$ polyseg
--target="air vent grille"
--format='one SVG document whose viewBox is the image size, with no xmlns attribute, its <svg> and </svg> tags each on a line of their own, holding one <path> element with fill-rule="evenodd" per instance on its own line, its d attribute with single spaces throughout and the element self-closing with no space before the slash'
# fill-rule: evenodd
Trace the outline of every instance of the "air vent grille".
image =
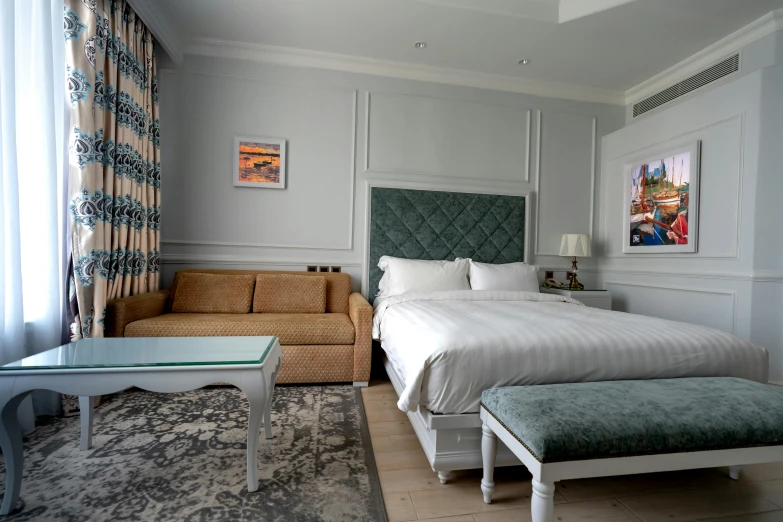
<svg viewBox="0 0 783 522">
<path fill-rule="evenodd" d="M 710 83 L 738 71 L 739 69 L 739 53 L 728 58 L 656 94 L 633 105 L 633 117 L 636 117 Z"/>
</svg>

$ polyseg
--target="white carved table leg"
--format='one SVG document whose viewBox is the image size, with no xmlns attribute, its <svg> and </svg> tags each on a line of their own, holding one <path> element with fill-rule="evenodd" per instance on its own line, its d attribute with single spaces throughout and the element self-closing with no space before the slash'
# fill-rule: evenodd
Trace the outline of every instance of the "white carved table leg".
<svg viewBox="0 0 783 522">
<path fill-rule="evenodd" d="M 271 419 L 271 412 L 272 396 L 273 390 L 269 390 L 267 393 L 267 397 L 265 407 L 264 405 L 263 420 L 266 440 L 273 438 Z"/>
<path fill-rule="evenodd" d="M 277 360 L 275 369 L 272 373 L 269 379 L 269 384 L 267 392 L 267 400 L 265 405 L 263 418 L 265 431 L 265 437 L 270 440 L 273 436 L 272 429 L 271 412 L 274 389 L 276 383 L 276 379 L 279 373 L 282 358 Z"/>
<path fill-rule="evenodd" d="M 17 411 L 21 402 L 30 392 L 26 392 L 12 398 L 2 397 L 0 404 L 0 445 L 5 460 L 6 470 L 6 481 L 5 492 L 0 510 L 0 515 L 7 515 L 16 507 L 21 489 L 23 462 L 23 448 L 21 428 L 18 421 Z"/>
<path fill-rule="evenodd" d="M 258 455 L 259 434 L 262 420 L 267 404 L 267 389 L 264 382 L 265 378 L 261 372 L 254 372 L 248 374 L 247 378 L 243 379 L 244 383 L 242 389 L 248 398 L 249 406 L 247 443 L 247 470 L 248 492 L 255 492 L 258 488 Z"/>
<path fill-rule="evenodd" d="M 540 482 L 533 478 L 532 483 L 533 493 L 531 503 L 531 508 L 532 522 L 553 522 L 554 518 L 554 496 L 555 488 L 554 483 Z"/>
<path fill-rule="evenodd" d="M 442 472 L 437 472 L 438 476 L 439 479 L 442 484 L 446 484 L 449 479 L 451 475 L 451 471 L 440 471 Z"/>
<path fill-rule="evenodd" d="M 80 442 L 80 450 L 84 451 L 90 449 L 92 445 L 93 419 L 94 414 L 95 396 L 79 396 L 81 429 Z"/>
<path fill-rule="evenodd" d="M 497 438 L 493 431 L 484 423 L 482 426 L 482 448 L 483 470 L 483 476 L 481 482 L 481 488 L 483 495 L 484 502 L 490 504 L 492 500 L 492 496 L 495 488 L 495 484 L 493 479 L 497 449 Z"/>
<path fill-rule="evenodd" d="M 743 468 L 743 466 L 736 465 L 734 466 L 730 466 L 729 469 L 729 475 L 731 479 L 735 480 L 739 480 L 741 471 Z"/>
</svg>

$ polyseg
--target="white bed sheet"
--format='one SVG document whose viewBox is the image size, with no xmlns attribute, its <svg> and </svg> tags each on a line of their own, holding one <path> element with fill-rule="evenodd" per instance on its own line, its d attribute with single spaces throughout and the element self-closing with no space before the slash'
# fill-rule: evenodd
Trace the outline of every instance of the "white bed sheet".
<svg viewBox="0 0 783 522">
<path fill-rule="evenodd" d="M 419 405 L 438 413 L 478 412 L 481 392 L 485 389 L 502 386 L 631 379 L 646 379 L 703 376 L 732 376 L 767 382 L 768 354 L 766 350 L 725 332 L 701 326 L 636 315 L 590 308 L 560 296 L 527 292 L 465 290 L 408 294 L 375 300 L 373 338 L 380 340 L 389 360 L 406 383 L 397 405 L 403 411 L 415 411 Z"/>
</svg>

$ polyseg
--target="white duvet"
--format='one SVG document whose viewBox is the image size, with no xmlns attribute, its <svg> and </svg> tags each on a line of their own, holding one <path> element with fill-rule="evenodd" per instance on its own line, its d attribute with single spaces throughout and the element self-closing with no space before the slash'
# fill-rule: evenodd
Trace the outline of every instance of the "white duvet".
<svg viewBox="0 0 783 522">
<path fill-rule="evenodd" d="M 464 290 L 408 294 L 376 299 L 372 337 L 380 341 L 391 363 L 405 383 L 397 406 L 403 411 L 415 411 L 419 405 L 438 413 L 478 412 L 481 392 L 485 389 L 502 386 L 629 379 L 671 378 L 697 376 L 734 376 L 762 382 L 767 382 L 768 354 L 766 350 L 719 330 L 644 316 L 588 308 L 573 300 L 554 295 L 528 292 Z"/>
</svg>

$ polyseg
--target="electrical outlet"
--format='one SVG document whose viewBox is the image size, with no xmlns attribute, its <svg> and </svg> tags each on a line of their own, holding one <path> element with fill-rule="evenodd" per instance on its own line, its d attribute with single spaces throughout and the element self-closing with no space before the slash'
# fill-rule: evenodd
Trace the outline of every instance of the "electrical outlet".
<svg viewBox="0 0 783 522">
<path fill-rule="evenodd" d="M 319 266 L 318 268 L 318 272 L 329 272 L 329 267 L 327 266 Z"/>
<path fill-rule="evenodd" d="M 338 273 L 341 272 L 341 267 L 339 266 L 331 266 L 330 269 L 330 271 L 334 273 Z"/>
<path fill-rule="evenodd" d="M 318 267 L 317 266 L 313 266 L 309 265 L 307 267 L 307 272 L 316 272 L 318 271 Z"/>
<path fill-rule="evenodd" d="M 567 280 L 571 281 L 573 277 L 573 273 L 570 271 L 566 272 L 566 274 Z"/>
<path fill-rule="evenodd" d="M 546 271 L 545 272 L 545 279 L 552 279 L 554 278 L 553 271 L 548 270 Z"/>
</svg>

